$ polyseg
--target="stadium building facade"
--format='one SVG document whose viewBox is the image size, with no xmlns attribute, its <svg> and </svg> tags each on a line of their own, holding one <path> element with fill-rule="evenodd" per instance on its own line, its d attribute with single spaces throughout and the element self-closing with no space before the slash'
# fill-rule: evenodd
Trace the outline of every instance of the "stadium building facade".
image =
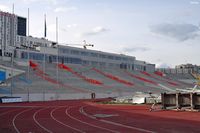
<svg viewBox="0 0 200 133">
<path fill-rule="evenodd" d="M 13 14 L 2 12 L 0 10 L 0 31 L 1 29 L 0 38 L 0 51 L 2 57 L 12 58 L 12 54 L 15 59 L 15 63 L 27 65 L 29 60 L 33 60 L 51 63 L 58 63 L 56 62 L 62 63 L 77 64 L 89 66 L 93 66 L 111 68 L 118 68 L 122 69 L 133 70 L 153 72 L 155 71 L 155 64 L 146 63 L 145 61 L 136 60 L 136 57 L 121 54 L 117 54 L 99 51 L 82 48 L 72 47 L 70 46 L 60 45 L 52 41 L 50 41 L 44 38 L 39 38 L 28 36 L 26 36 L 26 18 L 17 16 Z M 70 45 L 69 43 L 65 45 Z"/>
</svg>

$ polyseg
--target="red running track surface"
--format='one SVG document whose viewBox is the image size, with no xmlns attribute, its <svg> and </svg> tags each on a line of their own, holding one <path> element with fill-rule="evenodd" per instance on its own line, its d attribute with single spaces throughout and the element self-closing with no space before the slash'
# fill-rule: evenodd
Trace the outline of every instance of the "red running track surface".
<svg viewBox="0 0 200 133">
<path fill-rule="evenodd" d="M 25 132 L 26 133 L 30 132 L 33 133 L 68 133 L 74 132 L 81 133 L 85 132 L 92 133 L 117 133 L 119 132 L 126 133 L 145 132 L 143 133 L 156 132 L 168 133 L 173 132 L 187 132 L 200 132 L 200 126 L 199 128 L 200 118 L 200 112 L 187 112 L 165 111 L 159 111 L 149 112 L 149 105 L 108 105 L 98 104 L 91 100 L 69 100 L 67 101 L 62 101 L 40 102 L 25 103 L 5 104 L 0 104 L 0 133 L 10 133 L 14 132 L 21 133 Z M 102 99 L 98 100 L 101 101 Z"/>
</svg>

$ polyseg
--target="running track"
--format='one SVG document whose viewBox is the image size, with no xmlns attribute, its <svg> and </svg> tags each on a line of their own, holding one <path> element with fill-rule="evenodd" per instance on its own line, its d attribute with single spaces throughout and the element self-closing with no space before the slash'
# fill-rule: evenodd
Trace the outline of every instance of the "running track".
<svg viewBox="0 0 200 133">
<path fill-rule="evenodd" d="M 182 133 L 195 132 L 200 132 L 200 113 L 196 112 L 187 112 L 165 111 L 161 111 L 149 112 L 149 106 L 145 105 L 140 105 L 135 106 L 127 105 L 108 105 L 98 104 L 94 101 L 90 100 L 70 100 L 66 101 L 37 102 L 29 103 L 4 104 L 0 104 L 0 133 L 85 133 L 83 132 L 92 133 L 138 133 L 140 132 L 145 133 L 160 132 L 164 133 L 171 132 L 178 132 Z"/>
</svg>

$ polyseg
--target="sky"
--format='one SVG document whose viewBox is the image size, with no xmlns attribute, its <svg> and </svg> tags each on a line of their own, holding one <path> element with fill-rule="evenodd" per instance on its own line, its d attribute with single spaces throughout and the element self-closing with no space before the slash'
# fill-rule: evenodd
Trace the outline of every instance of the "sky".
<svg viewBox="0 0 200 133">
<path fill-rule="evenodd" d="M 73 44 L 82 44 L 85 39 L 87 43 L 94 44 L 94 47 L 90 47 L 89 49 L 129 55 L 134 56 L 139 60 L 143 60 L 150 63 L 156 64 L 157 67 L 173 67 L 180 64 L 190 63 L 200 65 L 200 0 L 0 0 L 0 10 L 7 11 L 12 13 L 12 6 L 14 3 L 14 13 L 20 16 L 27 17 L 28 15 L 27 10 L 30 9 L 30 26 L 29 35 L 36 37 L 44 37 L 44 14 L 46 14 L 47 32 L 47 37 L 49 40 L 56 41 L 56 16 L 58 19 L 58 42 L 64 44 L 71 44 L 71 46 L 81 47 Z"/>
</svg>

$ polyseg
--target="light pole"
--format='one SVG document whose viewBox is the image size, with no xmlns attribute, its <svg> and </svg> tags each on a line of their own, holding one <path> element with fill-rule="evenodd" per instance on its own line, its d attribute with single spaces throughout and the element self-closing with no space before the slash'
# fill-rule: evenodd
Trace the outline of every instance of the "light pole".
<svg viewBox="0 0 200 133">
<path fill-rule="evenodd" d="M 13 48 L 11 59 L 11 98 L 13 95 L 13 80 L 14 74 L 13 74 L 14 60 L 14 50 Z"/>
<path fill-rule="evenodd" d="M 45 47 L 46 47 L 44 44 L 43 48 L 44 47 L 44 55 L 43 59 L 44 57 L 43 62 L 43 77 L 45 77 L 45 73 L 46 69 L 45 70 L 46 64 L 45 65 L 46 61 L 46 56 L 45 58 L 46 54 L 46 48 Z M 44 16 L 44 37 L 46 40 L 46 13 Z M 45 86 L 43 89 L 43 101 L 45 101 Z"/>
<path fill-rule="evenodd" d="M 12 26 L 13 30 L 12 29 L 13 33 L 12 35 L 13 37 L 13 42 L 12 42 L 13 44 L 12 49 L 13 47 L 12 51 L 11 60 L 11 98 L 13 95 L 13 80 L 14 74 L 13 74 L 14 60 L 14 53 L 15 47 L 14 49 L 15 45 L 15 38 L 16 40 L 15 35 L 15 22 L 14 9 L 14 5 L 13 3 L 12 10 L 12 20 L 11 18 L 12 22 Z"/>
<path fill-rule="evenodd" d="M 59 61 L 58 62 L 59 57 L 58 53 L 59 55 L 58 41 L 58 19 L 56 16 L 56 36 L 57 50 L 57 61 L 56 65 L 57 63 L 56 68 L 56 79 L 58 83 L 58 65 Z M 58 92 L 56 91 L 56 100 L 58 100 Z M 57 84 L 58 88 L 57 90 L 59 90 L 59 86 L 60 88 L 59 83 L 58 86 Z"/>
<path fill-rule="evenodd" d="M 28 49 L 27 51 L 28 53 L 28 62 L 27 60 L 28 68 L 28 80 L 30 80 L 30 64 L 29 63 L 30 57 L 29 53 L 30 55 L 29 46 L 30 48 L 29 35 L 29 21 L 30 23 L 29 14 L 29 7 L 28 10 L 28 25 L 27 32 L 28 34 L 27 39 L 27 43 L 26 41 Z M 29 103 L 30 97 L 30 92 L 29 87 L 27 87 L 27 91 L 28 101 Z"/>
</svg>

